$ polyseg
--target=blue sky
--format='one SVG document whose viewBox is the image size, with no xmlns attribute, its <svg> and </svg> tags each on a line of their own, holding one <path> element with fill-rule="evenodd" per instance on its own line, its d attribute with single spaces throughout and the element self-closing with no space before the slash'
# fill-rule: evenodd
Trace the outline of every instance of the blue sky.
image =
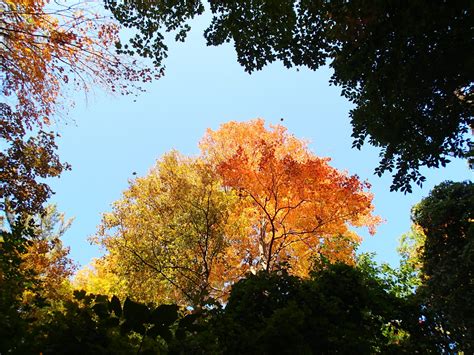
<svg viewBox="0 0 474 355">
<path fill-rule="evenodd" d="M 71 257 L 82 266 L 102 252 L 88 243 L 87 238 L 94 234 L 102 213 L 110 210 L 111 203 L 119 198 L 135 171 L 139 176 L 145 174 L 162 154 L 172 149 L 191 155 L 198 155 L 197 144 L 207 128 L 217 129 L 221 123 L 231 120 L 243 121 L 258 117 L 264 118 L 267 123 L 282 123 L 292 133 L 311 142 L 310 147 L 315 154 L 332 158 L 331 165 L 367 180 L 372 184 L 376 213 L 386 220 L 374 237 L 366 235 L 360 251 L 372 251 L 378 254 L 377 260 L 397 265 L 398 257 L 396 251 L 398 238 L 410 228 L 410 208 L 429 192 L 432 187 L 444 180 L 460 181 L 473 178 L 464 160 L 453 162 L 446 168 L 427 171 L 427 182 L 423 188 L 415 188 L 414 193 L 407 195 L 397 192 L 389 192 L 391 176 L 375 177 L 373 171 L 378 162 L 378 151 L 367 145 L 360 151 L 352 149 L 351 128 L 348 115 L 351 105 L 340 94 L 339 88 L 328 85 L 330 70 L 325 67 L 316 72 L 284 68 L 279 62 L 249 76 L 238 64 L 232 45 L 206 48 L 201 26 L 198 22 L 185 43 L 171 44 L 164 77 L 147 87 L 147 92 L 136 97 L 108 96 L 98 89 L 88 94 L 87 99 L 78 93 L 75 107 L 70 110 L 67 120 L 59 125 L 58 129 L 62 136 L 59 142 L 59 155 L 72 165 L 72 171 L 64 173 L 61 178 L 52 181 L 51 185 L 56 193 L 51 200 L 69 217 L 76 217 L 73 225 L 63 239 L 71 248 Z"/>
</svg>

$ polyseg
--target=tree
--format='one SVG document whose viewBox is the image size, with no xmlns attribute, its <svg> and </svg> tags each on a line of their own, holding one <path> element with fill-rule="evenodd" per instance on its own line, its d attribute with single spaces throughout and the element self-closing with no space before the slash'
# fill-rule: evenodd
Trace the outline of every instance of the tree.
<svg viewBox="0 0 474 355">
<path fill-rule="evenodd" d="M 314 157 L 303 142 L 287 133 L 284 127 L 278 125 L 267 131 L 261 119 L 246 123 L 229 122 L 215 132 L 209 130 L 201 143 L 202 157 L 193 159 L 183 157 L 174 152 L 164 156 L 146 177 L 134 180 L 120 201 L 115 202 L 112 213 L 105 214 L 96 241 L 107 249 L 106 264 L 126 280 L 130 294 L 141 300 L 156 301 L 163 297 L 198 306 L 212 298 L 225 299 L 231 285 L 250 271 L 271 271 L 286 265 L 291 266 L 291 272 L 297 275 L 307 275 L 314 258 L 324 257 L 353 264 L 354 250 L 360 238 L 349 226 L 367 226 L 372 233 L 380 218 L 372 215 L 372 196 L 365 190 L 369 185 L 328 166 L 327 160 Z"/>
<path fill-rule="evenodd" d="M 433 327 L 440 328 L 443 338 L 439 339 L 440 345 L 448 351 L 455 343 L 459 350 L 469 353 L 474 349 L 474 315 L 473 311 L 474 289 L 474 230 L 472 221 L 474 220 L 474 188 L 472 182 L 464 182 L 458 183 L 446 181 L 434 188 L 429 195 L 413 208 L 412 219 L 422 230 L 425 236 L 424 244 L 420 258 L 423 283 L 419 291 L 423 303 L 432 318 L 427 321 L 434 323 Z"/>
<path fill-rule="evenodd" d="M 423 248 L 425 237 L 420 227 L 416 225 L 412 225 L 411 230 L 400 237 L 399 246 L 397 249 L 400 259 L 400 263 L 397 268 L 393 268 L 387 263 L 377 264 L 374 260 L 375 253 L 362 253 L 357 256 L 357 267 L 367 274 L 383 283 L 387 290 L 399 298 L 413 298 L 422 282 L 421 267 L 421 255 Z"/>
<path fill-rule="evenodd" d="M 279 353 L 283 354 L 300 353 L 399 353 L 403 351 L 407 337 L 398 343 L 393 341 L 392 332 L 404 332 L 405 324 L 397 323 L 399 300 L 388 292 L 378 280 L 365 273 L 360 269 L 343 264 L 327 264 L 325 268 L 312 273 L 311 279 L 300 279 L 283 271 L 267 273 L 263 272 L 251 275 L 235 284 L 226 307 L 214 324 L 220 348 L 225 354 L 256 353 L 262 354 Z"/>
<path fill-rule="evenodd" d="M 32 353 L 53 354 L 63 353 L 78 354 L 109 354 L 113 353 L 128 354 L 143 354 L 182 353 L 183 348 L 182 344 L 195 337 L 197 327 L 195 323 L 199 320 L 199 315 L 189 313 L 173 304 L 163 304 L 156 307 L 135 302 L 128 298 L 123 302 L 115 296 L 88 294 L 84 291 L 75 290 L 69 299 L 63 300 L 60 307 L 44 307 L 47 311 L 45 319 L 31 319 L 26 330 L 19 334 L 13 339 L 0 338 L 0 348 L 7 353 L 28 354 Z"/>
<path fill-rule="evenodd" d="M 90 3 L 80 3 L 70 4 L 58 2 L 51 4 L 49 0 L 1 0 L 0 34 L 2 42 L 0 52 L 0 67 L 2 71 L 2 91 L 4 96 L 13 100 L 17 110 L 26 124 L 47 124 L 62 103 L 59 99 L 62 86 L 71 82 L 76 85 L 76 89 L 87 90 L 90 85 L 99 85 L 109 90 L 130 93 L 130 83 L 145 82 L 152 79 L 151 70 L 135 67 L 133 61 L 114 53 L 115 43 L 118 39 L 118 25 L 101 14 L 101 10 Z"/>
<path fill-rule="evenodd" d="M 203 33 L 208 45 L 220 45 L 233 41 L 238 62 L 250 73 L 278 60 L 286 66 L 305 66 L 312 70 L 329 63 L 334 72 L 330 82 L 341 87 L 343 96 L 356 105 L 350 113 L 353 129 L 354 147 L 361 148 L 365 141 L 381 149 L 379 166 L 374 172 L 379 175 L 394 171 L 392 189 L 410 192 L 412 183 L 422 184 L 425 179 L 420 171 L 421 166 L 437 167 L 446 165 L 452 157 L 466 157 L 470 155 L 471 140 L 466 136 L 472 123 L 474 62 L 473 53 L 472 1 L 446 2 L 414 1 L 407 3 L 388 1 L 368 3 L 362 0 L 342 1 L 317 1 L 295 0 L 291 1 L 241 0 L 237 1 L 208 1 L 213 20 Z M 204 13 L 205 7 L 202 1 L 172 2 L 156 2 L 103 0 L 120 23 L 139 31 L 131 41 L 131 49 L 147 57 L 154 57 L 156 65 L 161 66 L 168 50 L 162 32 L 176 32 L 176 40 L 184 41 L 192 19 Z"/>
<path fill-rule="evenodd" d="M 25 226 L 20 220 L 12 226 L 11 231 L 0 229 L 0 287 L 2 291 L 0 294 L 0 352 L 6 353 L 16 348 L 27 327 L 27 322 L 22 316 L 22 301 L 25 290 L 32 290 L 37 287 L 37 283 L 32 273 L 23 267 L 23 257 L 26 252 L 28 244 L 28 240 L 33 234 L 32 226 Z"/>
<path fill-rule="evenodd" d="M 55 300 L 52 296 L 44 276 L 51 268 L 49 264 L 40 271 L 39 265 L 31 263 L 32 253 L 31 248 L 39 238 L 48 239 L 57 232 L 60 234 L 67 223 L 58 225 L 54 222 L 58 218 L 64 220 L 53 206 L 46 209 L 51 217 L 43 220 L 40 226 L 34 218 L 25 219 L 19 218 L 12 222 L 10 231 L 0 229 L 0 308 L 0 349 L 1 353 L 26 354 L 34 353 L 55 354 L 67 352 L 73 354 L 121 353 L 126 354 L 149 353 L 162 353 L 173 347 L 180 349 L 180 345 L 191 333 L 197 331 L 194 325 L 197 317 L 179 309 L 177 305 L 165 304 L 155 307 L 137 303 L 127 298 L 123 303 L 115 296 L 96 295 L 77 290 L 71 294 Z M 33 256 L 38 260 L 38 253 Z M 48 258 L 46 253 L 42 258 Z"/>
<path fill-rule="evenodd" d="M 400 268 L 403 276 L 405 274 L 406 283 L 410 285 L 412 292 L 421 285 L 421 279 L 422 275 L 421 270 L 422 266 L 421 257 L 423 253 L 426 236 L 419 225 L 413 224 L 409 232 L 402 235 L 400 241 L 398 252 L 401 257 Z"/>
<path fill-rule="evenodd" d="M 288 133 L 284 127 L 277 125 L 267 130 L 262 119 L 242 123 L 232 122 L 224 124 L 216 131 L 209 130 L 201 143 L 201 148 L 205 157 L 214 164 L 226 187 L 235 191 L 240 197 L 238 213 L 246 216 L 247 229 L 239 242 L 242 244 L 236 251 L 239 262 L 243 262 L 251 270 L 263 269 L 269 271 L 279 267 L 279 264 L 285 263 L 291 266 L 292 273 L 302 276 L 307 275 L 314 257 L 322 256 L 333 261 L 353 262 L 355 247 L 361 239 L 357 234 L 349 229 L 349 225 L 369 227 L 371 233 L 375 233 L 375 227 L 381 220 L 373 215 L 372 195 L 365 190 L 371 186 L 367 183 L 360 182 L 357 176 L 349 176 L 329 166 L 328 160 L 316 157 L 308 149 L 306 144 Z"/>
<path fill-rule="evenodd" d="M 70 278 L 73 274 L 76 267 L 73 262 L 69 257 L 69 248 L 64 246 L 61 239 L 66 231 L 70 228 L 74 218 L 66 219 L 64 213 L 58 212 L 56 204 L 46 206 L 41 214 L 26 217 L 24 224 L 33 226 L 33 235 L 29 242 L 26 252 L 23 258 L 23 266 L 35 275 L 35 277 L 41 285 L 41 296 L 51 301 L 61 299 L 68 290 L 67 286 Z"/>
<path fill-rule="evenodd" d="M 23 213 L 33 213 L 40 210 L 43 203 L 51 195 L 51 188 L 41 180 L 50 177 L 57 177 L 65 170 L 70 168 L 67 163 L 62 163 L 55 152 L 57 148 L 55 141 L 55 134 L 51 132 L 39 131 L 36 136 L 32 136 L 25 125 L 23 118 L 18 112 L 13 112 L 10 106 L 0 102 L 0 138 L 3 143 L 0 152 L 0 210 L 5 211 Z"/>
<path fill-rule="evenodd" d="M 1 187 L 0 191 L 1 207 L 5 208 L 6 199 L 10 201 L 9 209 L 33 214 L 41 209 L 41 205 L 51 194 L 50 188 L 39 179 L 59 176 L 62 171 L 69 168 L 68 164 L 61 163 L 55 153 L 55 135 L 45 129 L 63 109 L 71 104 L 67 97 L 66 86 L 71 86 L 76 90 L 86 91 L 91 87 L 100 86 L 110 91 L 125 94 L 132 93 L 139 82 L 146 82 L 152 79 L 154 71 L 148 68 L 141 69 L 135 61 L 116 54 L 114 44 L 118 39 L 118 25 L 101 14 L 101 10 L 92 6 L 92 2 L 83 3 L 51 2 L 47 0 L 1 0 L 0 5 L 0 61 L 2 100 L 0 104 L 0 137 L 3 143 L 0 158 Z"/>
<path fill-rule="evenodd" d="M 170 343 L 175 339 L 171 329 L 184 332 L 188 329 L 177 322 L 178 317 L 182 320 L 187 318 L 179 315 L 179 307 L 175 305 L 162 305 L 151 308 L 144 304 L 136 303 L 127 298 L 123 303 L 115 296 L 87 294 L 83 291 L 75 291 L 72 298 L 64 301 L 61 309 L 51 309 L 43 322 L 36 321 L 30 328 L 30 332 L 25 342 L 18 344 L 19 353 L 32 353 L 55 354 L 67 352 L 73 354 L 99 354 L 110 353 L 133 354 L 148 354 L 167 353 L 168 342 Z"/>
<path fill-rule="evenodd" d="M 229 243 L 228 236 L 234 226 L 228 222 L 230 209 L 236 197 L 221 188 L 220 180 L 203 160 L 183 157 L 176 152 L 172 152 L 162 157 L 146 177 L 136 179 L 124 194 L 123 198 L 115 203 L 112 212 L 104 215 L 96 241 L 105 246 L 109 253 L 105 258 L 112 269 L 127 281 L 128 292 L 138 299 L 148 301 L 162 301 L 170 298 L 182 303 L 200 306 L 210 296 L 218 298 L 223 296 L 228 282 L 233 279 L 231 264 L 226 262 L 224 253 Z"/>
<path fill-rule="evenodd" d="M 58 212 L 55 205 L 49 205 L 44 210 L 42 215 L 29 216 L 24 214 L 17 215 L 7 214 L 8 219 L 0 229 L 0 286 L 2 290 L 0 300 L 0 316 L 2 320 L 0 328 L 0 350 L 5 353 L 14 350 L 21 354 L 20 348 L 28 335 L 32 320 L 39 322 L 48 314 L 50 305 L 61 301 L 68 293 L 68 279 L 74 271 L 74 265 L 68 257 L 69 249 L 63 246 L 60 238 L 72 223 L 72 219 L 65 220 L 64 214 Z"/>
<path fill-rule="evenodd" d="M 95 258 L 86 266 L 77 271 L 72 282 L 74 289 L 79 290 L 83 290 L 91 294 L 114 295 L 121 299 L 125 299 L 130 288 L 125 277 L 120 277 L 120 274 L 117 269 L 117 262 L 113 260 L 111 255 L 106 256 L 108 257 Z"/>
</svg>

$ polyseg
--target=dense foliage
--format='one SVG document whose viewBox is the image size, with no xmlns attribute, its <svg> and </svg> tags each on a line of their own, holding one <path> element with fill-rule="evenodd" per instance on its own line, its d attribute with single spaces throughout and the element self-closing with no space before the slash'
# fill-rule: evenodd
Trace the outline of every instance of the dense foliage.
<svg viewBox="0 0 474 355">
<path fill-rule="evenodd" d="M 221 188 L 219 179 L 209 166 L 199 159 L 186 158 L 174 151 L 163 157 L 150 172 L 148 176 L 136 179 L 125 193 L 122 199 L 116 202 L 111 213 L 104 214 L 97 241 L 107 248 L 108 254 L 100 262 L 109 269 L 114 271 L 109 276 L 116 274 L 126 281 L 126 289 L 138 299 L 148 302 L 170 300 L 182 303 L 198 304 L 208 296 L 221 297 L 226 287 L 224 283 L 230 280 L 235 271 L 224 252 L 229 248 L 235 227 L 230 220 L 230 210 L 236 202 L 236 195 Z"/>
<path fill-rule="evenodd" d="M 271 272 L 262 271 L 255 275 L 249 275 L 233 286 L 229 300 L 224 308 L 215 302 L 202 309 L 192 311 L 181 309 L 175 305 L 150 306 L 127 299 L 123 303 L 116 297 L 88 294 L 83 291 L 75 291 L 71 298 L 65 298 L 60 305 L 36 301 L 29 304 L 29 308 L 16 308 L 13 317 L 3 319 L 10 328 L 8 337 L 2 338 L 2 350 L 17 353 L 40 353 L 50 354 L 67 352 L 74 354 L 89 353 L 93 354 L 108 353 L 196 353 L 227 354 L 254 353 L 325 353 L 340 352 L 379 353 L 427 352 L 436 349 L 435 343 L 425 341 L 422 327 L 416 317 L 416 309 L 409 298 L 397 297 L 383 280 L 386 275 L 380 273 L 372 274 L 368 269 L 340 264 L 326 264 L 312 271 L 311 279 L 303 279 L 289 275 L 285 269 Z M 31 312 L 41 315 L 32 323 Z"/>
<path fill-rule="evenodd" d="M 32 212 L 40 210 L 42 205 L 51 194 L 51 188 L 42 180 L 46 178 L 57 177 L 65 170 L 69 169 L 69 165 L 61 162 L 56 152 L 55 133 L 41 130 L 33 137 L 21 114 L 12 110 L 10 106 L 5 103 L 0 103 L 0 138 L 2 145 L 0 152 L 0 207 L 3 211 Z"/>
<path fill-rule="evenodd" d="M 413 221 L 420 226 L 425 236 L 424 249 L 420 256 L 421 268 L 424 279 L 420 292 L 427 310 L 433 313 L 433 321 L 439 327 L 444 329 L 444 343 L 452 347 L 451 343 L 456 342 L 460 349 L 468 353 L 474 351 L 474 207 L 474 185 L 470 182 L 455 183 L 448 181 L 435 187 L 427 197 L 413 208 Z"/>
<path fill-rule="evenodd" d="M 22 305 L 21 303 L 23 292 L 34 288 L 35 284 L 33 275 L 22 267 L 22 256 L 26 253 L 27 245 L 27 238 L 33 234 L 31 228 L 25 227 L 19 221 L 12 226 L 11 232 L 0 231 L 0 338 L 0 352 L 5 353 L 15 349 L 17 343 L 23 336 L 26 332 L 26 321 L 19 316 Z"/>
<path fill-rule="evenodd" d="M 80 354 L 85 352 L 93 354 L 106 353 L 232 354 L 251 353 L 332 353 L 336 352 L 379 353 L 450 353 L 456 351 L 469 352 L 472 346 L 471 296 L 473 281 L 470 267 L 471 221 L 472 184 L 445 182 L 414 208 L 413 218 L 417 225 L 401 241 L 402 262 L 398 269 L 376 264 L 370 255 L 360 255 L 353 266 L 323 258 L 314 258 L 308 278 L 292 275 L 288 264 L 282 264 L 270 270 L 262 269 L 255 274 L 249 273 L 232 285 L 227 301 L 221 303 L 209 298 L 195 308 L 184 308 L 171 304 L 141 303 L 125 296 L 121 299 L 111 295 L 88 294 L 84 291 L 66 291 L 54 298 L 49 290 L 51 286 L 37 261 L 53 256 L 48 250 L 31 255 L 31 246 L 39 241 L 54 239 L 55 231 L 62 231 L 60 215 L 51 207 L 50 218 L 19 220 L 11 225 L 11 231 L 3 231 L 0 240 L 0 282 L 2 290 L 0 301 L 1 336 L 0 349 L 6 353 L 64 353 Z M 59 222 L 58 228 L 52 228 L 54 221 Z M 50 268 L 56 265 L 53 258 Z"/>
</svg>

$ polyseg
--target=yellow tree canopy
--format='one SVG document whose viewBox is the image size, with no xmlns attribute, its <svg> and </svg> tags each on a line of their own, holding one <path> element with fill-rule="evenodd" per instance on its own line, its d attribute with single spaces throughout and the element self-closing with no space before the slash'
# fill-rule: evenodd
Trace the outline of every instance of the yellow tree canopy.
<svg viewBox="0 0 474 355">
<path fill-rule="evenodd" d="M 233 226 L 228 223 L 229 212 L 237 197 L 231 192 L 224 190 L 219 179 L 205 162 L 199 159 L 186 158 L 175 152 L 171 152 L 158 161 L 148 175 L 133 181 L 121 200 L 115 202 L 112 212 L 104 215 L 97 239 L 109 252 L 108 258 L 112 258 L 119 273 L 128 279 L 136 298 L 153 301 L 171 299 L 184 303 L 197 303 L 208 296 L 221 297 L 225 292 L 232 265 L 225 261 L 224 252 L 230 242 L 226 237 L 232 233 Z"/>
</svg>

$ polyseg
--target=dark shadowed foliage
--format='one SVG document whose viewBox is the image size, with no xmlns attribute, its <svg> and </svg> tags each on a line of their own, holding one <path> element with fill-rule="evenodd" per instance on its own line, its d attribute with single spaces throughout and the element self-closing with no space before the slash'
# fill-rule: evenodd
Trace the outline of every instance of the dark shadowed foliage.
<svg viewBox="0 0 474 355">
<path fill-rule="evenodd" d="M 207 43 L 215 46 L 230 42 L 234 44 L 238 62 L 250 73 L 276 61 L 281 61 L 286 67 L 301 66 L 314 70 L 327 63 L 335 70 L 330 82 L 340 87 L 343 96 L 355 104 L 350 113 L 353 129 L 354 147 L 361 148 L 365 141 L 381 149 L 380 162 L 374 173 L 394 172 L 392 190 L 411 192 L 413 183 L 421 185 L 425 179 L 419 169 L 424 166 L 433 167 L 445 166 L 453 157 L 470 157 L 470 140 L 468 133 L 473 118 L 474 34 L 473 2 L 468 0 L 452 1 L 437 1 L 419 0 L 407 2 L 354 0 L 350 1 L 296 0 L 273 1 L 265 0 L 240 0 L 236 1 L 208 1 L 212 16 L 211 23 L 204 33 Z M 164 32 L 173 32 L 177 41 L 184 41 L 190 29 L 189 21 L 205 12 L 205 1 L 194 0 L 181 2 L 103 0 L 118 21 L 124 25 L 139 30 L 128 44 L 118 44 L 119 51 L 138 54 L 153 58 L 157 66 L 161 67 L 167 54 Z"/>
<path fill-rule="evenodd" d="M 422 265 L 423 284 L 420 288 L 419 293 L 427 313 L 432 316 L 427 320 L 432 323 L 434 328 L 442 329 L 439 343 L 446 348 L 451 349 L 455 343 L 459 349 L 467 353 L 474 351 L 474 196 L 474 185 L 470 182 L 453 182 L 447 181 L 435 187 L 428 196 L 415 206 L 412 212 L 413 221 L 421 227 L 426 237 L 424 251 L 420 256 Z"/>
</svg>

